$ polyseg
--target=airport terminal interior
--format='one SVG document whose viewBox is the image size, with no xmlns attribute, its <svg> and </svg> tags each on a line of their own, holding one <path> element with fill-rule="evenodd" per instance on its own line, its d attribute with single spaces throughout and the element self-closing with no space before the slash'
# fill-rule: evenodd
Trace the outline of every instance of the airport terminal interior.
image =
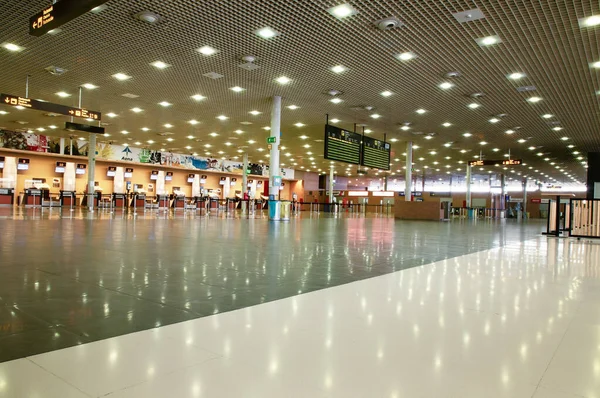
<svg viewBox="0 0 600 398">
<path fill-rule="evenodd" d="M 0 398 L 600 398 L 600 2 L 596 0 L 363 0 L 190 0 L 170 1 L 148 0 L 0 0 Z"/>
</svg>

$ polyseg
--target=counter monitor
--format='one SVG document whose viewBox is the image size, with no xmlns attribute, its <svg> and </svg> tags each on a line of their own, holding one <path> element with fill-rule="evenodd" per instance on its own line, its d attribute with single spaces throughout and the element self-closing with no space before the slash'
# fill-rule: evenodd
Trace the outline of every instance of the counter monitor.
<svg viewBox="0 0 600 398">
<path fill-rule="evenodd" d="M 76 175 L 84 175 L 86 172 L 87 165 L 85 164 L 77 164 L 76 167 Z"/>
<path fill-rule="evenodd" d="M 0 156 L 0 169 L 3 169 L 4 168 L 5 158 L 4 156 Z"/>
<path fill-rule="evenodd" d="M 107 170 L 107 176 L 110 177 L 114 177 L 116 174 L 116 167 L 114 166 L 109 166 Z"/>
<path fill-rule="evenodd" d="M 66 166 L 66 162 L 56 162 L 55 172 L 58 173 L 65 173 Z"/>
<path fill-rule="evenodd" d="M 30 160 L 26 158 L 19 158 L 18 161 L 17 166 L 17 170 L 28 170 L 29 168 L 29 166 Z"/>
<path fill-rule="evenodd" d="M 165 181 L 172 181 L 173 177 L 173 172 L 166 172 L 165 177 Z"/>
</svg>

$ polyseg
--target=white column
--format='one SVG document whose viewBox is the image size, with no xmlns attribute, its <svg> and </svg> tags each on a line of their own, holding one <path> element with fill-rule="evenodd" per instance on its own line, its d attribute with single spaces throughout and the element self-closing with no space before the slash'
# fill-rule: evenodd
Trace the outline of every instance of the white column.
<svg viewBox="0 0 600 398">
<path fill-rule="evenodd" d="M 329 190 L 328 195 L 329 199 L 329 203 L 333 203 L 333 198 L 334 178 L 334 172 L 333 167 L 330 168 L 329 183 Z"/>
<path fill-rule="evenodd" d="M 522 182 L 523 190 L 523 214 L 524 218 L 527 211 L 527 185 L 528 181 L 526 177 Z"/>
<path fill-rule="evenodd" d="M 60 138 L 59 142 L 60 152 L 61 155 L 64 155 L 65 149 L 65 138 Z"/>
<path fill-rule="evenodd" d="M 272 144 L 270 154 L 270 163 L 269 195 L 278 195 L 279 191 L 279 187 L 274 187 L 273 184 L 274 177 L 280 175 L 279 152 L 280 136 L 281 114 L 281 96 L 274 96 L 272 105 L 271 122 L 270 136 L 275 138 L 275 142 Z"/>
<path fill-rule="evenodd" d="M 243 157 L 242 186 L 242 198 L 244 193 L 248 191 L 247 183 L 247 179 L 248 159 L 248 154 L 244 152 Z"/>
<path fill-rule="evenodd" d="M 95 173 L 96 151 L 96 134 L 89 134 L 88 149 L 88 188 L 87 192 L 88 196 L 88 210 L 93 211 L 94 202 L 95 184 Z"/>
<path fill-rule="evenodd" d="M 466 191 L 466 207 L 469 208 L 471 207 L 471 178 L 472 180 L 471 174 L 472 170 L 472 166 L 468 165 L 467 164 L 466 181 L 467 186 Z"/>
<path fill-rule="evenodd" d="M 501 197 L 501 209 L 505 210 L 506 208 L 506 184 L 505 175 L 503 174 L 501 174 L 501 192 L 502 190 Z"/>
<path fill-rule="evenodd" d="M 409 141 L 406 148 L 406 159 L 405 182 L 405 201 L 411 201 L 412 191 L 412 162 L 413 142 Z"/>
</svg>

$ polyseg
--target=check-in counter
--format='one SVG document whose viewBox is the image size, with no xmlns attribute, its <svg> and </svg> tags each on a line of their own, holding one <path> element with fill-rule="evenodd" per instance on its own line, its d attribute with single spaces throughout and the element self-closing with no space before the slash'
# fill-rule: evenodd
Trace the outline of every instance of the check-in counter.
<svg viewBox="0 0 600 398">
<path fill-rule="evenodd" d="M 156 199 L 157 197 L 158 207 L 159 209 L 163 209 L 170 208 L 170 202 L 171 204 L 170 195 L 166 194 L 157 194 Z"/>
<path fill-rule="evenodd" d="M 174 194 L 173 197 L 173 207 L 176 209 L 184 209 L 186 206 L 186 198 L 184 194 L 182 193 L 180 194 Z"/>
<path fill-rule="evenodd" d="M 14 204 L 14 188 L 0 188 L 0 206 L 10 206 Z"/>
<path fill-rule="evenodd" d="M 123 208 L 127 207 L 128 204 L 127 195 L 126 193 L 113 193 L 111 198 L 113 205 L 114 208 Z"/>
<path fill-rule="evenodd" d="M 76 192 L 72 191 L 65 191 L 61 190 L 59 198 L 60 198 L 60 205 L 64 207 L 72 207 L 77 205 L 76 194 Z"/>
<path fill-rule="evenodd" d="M 23 203 L 25 207 L 33 207 L 42 205 L 42 198 L 45 193 L 43 190 L 35 188 L 31 188 L 29 189 L 25 189 Z"/>
<path fill-rule="evenodd" d="M 134 193 L 133 195 L 132 206 L 136 208 L 144 208 L 146 203 L 146 194 L 144 193 Z"/>
</svg>

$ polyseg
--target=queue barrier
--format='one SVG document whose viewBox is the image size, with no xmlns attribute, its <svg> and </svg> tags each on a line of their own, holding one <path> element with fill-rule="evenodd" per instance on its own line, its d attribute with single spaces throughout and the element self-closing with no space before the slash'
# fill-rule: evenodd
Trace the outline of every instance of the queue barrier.
<svg viewBox="0 0 600 398">
<path fill-rule="evenodd" d="M 576 199 L 570 198 L 569 209 L 568 229 L 570 237 L 585 238 L 600 238 L 600 199 Z"/>
</svg>

